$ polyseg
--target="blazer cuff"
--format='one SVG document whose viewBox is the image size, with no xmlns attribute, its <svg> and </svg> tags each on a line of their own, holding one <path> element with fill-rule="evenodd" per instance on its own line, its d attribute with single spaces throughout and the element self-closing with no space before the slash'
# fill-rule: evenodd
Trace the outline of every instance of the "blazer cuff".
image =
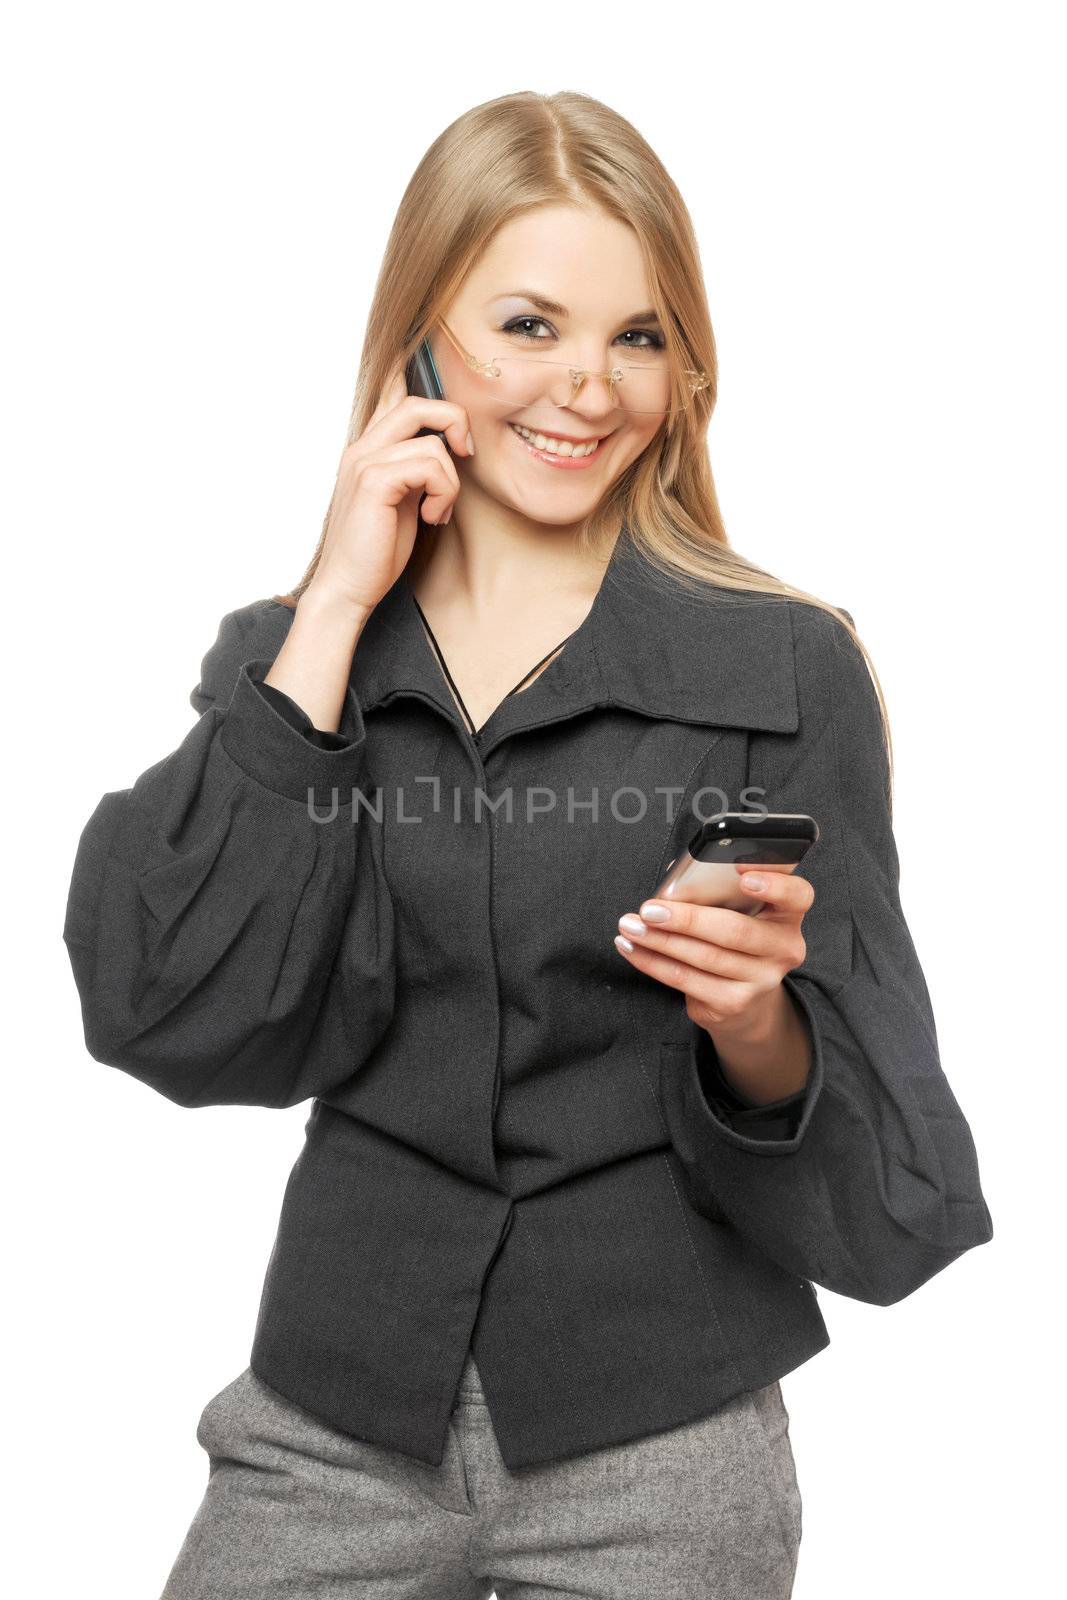
<svg viewBox="0 0 1067 1600">
<path fill-rule="evenodd" d="M 310 717 L 294 699 L 276 686 L 254 678 L 257 690 L 302 737 L 315 747 L 328 750 L 342 749 L 351 743 L 355 733 L 351 711 L 351 702 L 346 698 L 341 726 L 337 731 L 318 729 L 312 722 Z"/>
<path fill-rule="evenodd" d="M 266 788 L 295 800 L 328 807 L 335 797 L 340 808 L 351 803 L 351 790 L 365 777 L 366 731 L 361 707 L 351 683 L 346 691 L 341 727 L 350 737 L 340 748 L 324 749 L 306 739 L 261 691 L 261 680 L 273 663 L 270 659 L 256 658 L 242 665 L 229 703 L 223 715 L 220 737 L 223 748 L 239 768 Z"/>
<path fill-rule="evenodd" d="M 689 1084 L 687 1098 L 703 1124 L 713 1129 L 717 1135 L 736 1148 L 766 1154 L 788 1154 L 799 1150 L 824 1084 L 825 1070 L 823 1045 L 816 1012 L 802 984 L 787 973 L 782 982 L 796 998 L 807 1019 L 812 1042 L 812 1063 L 808 1081 L 802 1090 L 773 1102 L 758 1104 L 743 1097 L 725 1078 L 712 1037 L 693 1022 L 688 1065 Z"/>
</svg>

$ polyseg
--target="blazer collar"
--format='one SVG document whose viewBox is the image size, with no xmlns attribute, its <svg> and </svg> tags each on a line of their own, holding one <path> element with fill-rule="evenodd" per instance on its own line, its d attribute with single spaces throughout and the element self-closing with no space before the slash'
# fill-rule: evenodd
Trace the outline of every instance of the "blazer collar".
<svg viewBox="0 0 1067 1600">
<path fill-rule="evenodd" d="M 655 719 L 791 733 L 800 726 L 791 618 L 788 603 L 749 591 L 739 595 L 706 589 L 694 594 L 643 558 L 623 525 L 590 612 L 561 652 L 528 688 L 503 700 L 483 726 L 479 743 L 482 752 L 518 729 L 554 722 L 599 706 L 617 706 Z M 370 615 L 354 657 L 351 681 L 365 710 L 398 695 L 410 694 L 433 703 L 447 718 L 462 726 L 462 718 L 422 625 L 407 576 L 403 571 Z"/>
</svg>

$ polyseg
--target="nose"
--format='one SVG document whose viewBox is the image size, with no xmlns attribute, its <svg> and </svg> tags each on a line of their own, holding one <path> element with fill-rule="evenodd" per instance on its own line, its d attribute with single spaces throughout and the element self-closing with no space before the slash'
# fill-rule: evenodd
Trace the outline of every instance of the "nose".
<svg viewBox="0 0 1067 1600">
<path fill-rule="evenodd" d="M 568 407 L 591 423 L 601 421 L 620 409 L 619 402 L 612 397 L 612 386 L 609 380 L 611 369 L 594 371 L 572 364 L 570 368 L 571 380 L 571 389 Z"/>
</svg>

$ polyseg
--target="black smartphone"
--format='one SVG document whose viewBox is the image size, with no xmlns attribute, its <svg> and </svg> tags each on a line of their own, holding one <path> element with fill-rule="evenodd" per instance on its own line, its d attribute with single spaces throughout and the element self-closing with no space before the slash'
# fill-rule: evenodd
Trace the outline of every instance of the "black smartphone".
<svg viewBox="0 0 1067 1600">
<path fill-rule="evenodd" d="M 446 399 L 443 386 L 428 337 L 424 337 L 419 346 L 408 362 L 405 373 L 407 393 L 431 399 Z M 424 426 L 417 431 L 415 437 L 435 435 L 448 447 L 448 442 L 444 432 Z"/>
<path fill-rule="evenodd" d="M 818 824 L 806 814 L 744 813 L 723 812 L 710 819 L 695 834 L 682 854 L 670 863 L 666 874 L 650 898 L 677 899 L 703 905 L 719 906 L 749 914 L 758 914 L 767 905 L 741 890 L 736 864 L 741 863 L 769 871 L 792 872 L 819 837 Z"/>
</svg>

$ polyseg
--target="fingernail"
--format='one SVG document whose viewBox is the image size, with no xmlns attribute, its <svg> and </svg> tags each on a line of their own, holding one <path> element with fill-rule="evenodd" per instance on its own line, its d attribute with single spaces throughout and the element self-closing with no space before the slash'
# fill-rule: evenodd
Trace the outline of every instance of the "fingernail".
<svg viewBox="0 0 1067 1600">
<path fill-rule="evenodd" d="M 742 876 L 741 882 L 747 888 L 758 891 L 765 889 L 767 885 L 766 877 L 759 874 L 747 873 Z"/>
<path fill-rule="evenodd" d="M 670 908 L 658 904 L 652 903 L 641 907 L 641 913 L 647 922 L 656 923 L 663 923 L 670 919 Z"/>
<path fill-rule="evenodd" d="M 472 434 L 469 430 L 466 438 L 468 453 L 472 454 L 476 451 Z"/>
<path fill-rule="evenodd" d="M 620 935 L 616 935 L 614 942 L 620 949 L 632 953 L 634 949 L 633 944 L 628 940 Z"/>
<path fill-rule="evenodd" d="M 628 933 L 640 936 L 647 932 L 647 928 L 640 918 L 632 914 L 627 914 L 619 917 L 619 926 Z"/>
</svg>

